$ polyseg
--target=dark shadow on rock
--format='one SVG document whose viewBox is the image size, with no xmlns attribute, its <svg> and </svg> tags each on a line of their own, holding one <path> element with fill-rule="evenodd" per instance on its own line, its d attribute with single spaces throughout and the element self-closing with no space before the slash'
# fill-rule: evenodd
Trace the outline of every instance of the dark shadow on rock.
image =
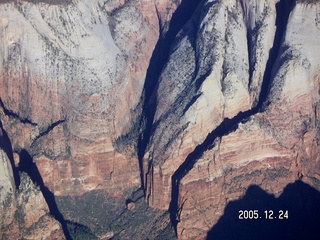
<svg viewBox="0 0 320 240">
<path fill-rule="evenodd" d="M 270 49 L 269 58 L 267 62 L 260 93 L 258 101 L 254 107 L 243 112 L 240 111 L 237 115 L 232 118 L 225 118 L 213 131 L 209 132 L 204 141 L 200 144 L 189 154 L 185 160 L 173 174 L 171 180 L 172 187 L 171 194 L 171 200 L 169 208 L 171 222 L 176 230 L 180 218 L 179 213 L 180 206 L 178 201 L 179 197 L 180 185 L 181 180 L 184 178 L 206 151 L 212 149 L 214 146 L 215 140 L 234 131 L 238 128 L 239 123 L 244 123 L 253 116 L 259 112 L 262 112 L 269 103 L 266 103 L 269 94 L 269 90 L 272 83 L 272 71 L 279 54 L 280 48 L 287 24 L 289 16 L 295 1 L 280 0 L 276 5 L 277 16 L 276 23 L 276 31 L 272 49 Z M 204 74 L 204 78 L 199 80 L 198 86 L 200 86 L 206 78 Z M 212 5 L 205 5 L 206 8 L 204 12 L 208 11 Z M 201 18 L 198 22 L 202 22 Z M 234 240 L 238 238 L 230 238 Z"/>
<path fill-rule="evenodd" d="M 39 186 L 42 193 L 45 199 L 50 211 L 50 214 L 58 221 L 59 221 L 62 227 L 65 236 L 67 240 L 71 239 L 67 226 L 67 224 L 63 216 L 59 210 L 56 203 L 54 194 L 46 187 L 44 183 L 41 175 L 36 165 L 33 161 L 33 159 L 31 155 L 27 151 L 23 149 L 20 153 L 20 157 L 19 170 L 27 173 L 31 179 L 33 183 Z"/>
<path fill-rule="evenodd" d="M 19 173 L 16 167 L 15 166 L 13 154 L 12 144 L 10 139 L 7 133 L 4 129 L 1 120 L 0 123 L 0 147 L 6 154 L 10 162 L 12 168 L 15 184 L 16 189 L 18 189 L 20 184 L 20 178 Z"/>
<path fill-rule="evenodd" d="M 271 49 L 270 49 L 268 61 L 267 61 L 262 83 L 261 88 L 259 99 L 257 104 L 255 107 L 261 111 L 270 104 L 268 97 L 272 83 L 272 81 L 278 69 L 274 69 L 277 67 L 276 63 L 277 59 L 281 57 L 280 53 L 280 48 L 283 44 L 283 40 L 285 35 L 288 22 L 289 16 L 295 4 L 295 0 L 280 0 L 276 5 L 276 30 L 273 45 Z"/>
<path fill-rule="evenodd" d="M 143 158 L 152 132 L 154 116 L 156 111 L 156 104 L 157 102 L 156 95 L 159 83 L 159 79 L 163 69 L 168 61 L 170 54 L 170 50 L 177 34 L 190 19 L 197 8 L 200 2 L 199 0 L 183 0 L 178 7 L 172 16 L 167 32 L 163 32 L 163 23 L 158 13 L 159 23 L 159 39 L 155 47 L 149 63 L 149 66 L 147 70 L 143 91 L 142 98 L 143 103 L 142 108 L 142 116 L 140 120 L 140 126 L 142 126 L 141 132 L 138 141 L 138 155 L 140 172 L 141 184 L 145 195 L 144 177 L 145 173 L 143 167 Z"/>
<path fill-rule="evenodd" d="M 208 232 L 207 239 L 214 240 L 226 240 L 243 239 L 247 240 L 282 239 L 320 239 L 320 192 L 300 180 L 286 186 L 282 194 L 277 198 L 267 193 L 259 187 L 255 185 L 249 187 L 244 197 L 236 201 L 230 202 L 225 209 L 224 215 L 220 219 L 216 225 Z M 258 219 L 239 219 L 239 211 L 249 211 L 258 210 L 259 214 Z M 282 211 L 282 215 L 283 219 L 279 219 Z M 272 219 L 270 210 L 273 212 Z M 286 210 L 288 218 L 286 220 Z M 266 217 L 268 214 L 268 220 Z"/>
</svg>

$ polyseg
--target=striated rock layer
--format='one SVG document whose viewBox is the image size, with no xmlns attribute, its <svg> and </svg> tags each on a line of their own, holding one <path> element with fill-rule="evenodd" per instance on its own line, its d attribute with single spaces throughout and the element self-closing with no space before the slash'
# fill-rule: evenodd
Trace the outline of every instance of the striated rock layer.
<svg viewBox="0 0 320 240">
<path fill-rule="evenodd" d="M 11 164 L 13 169 L 16 189 L 27 180 L 19 177 L 19 171 L 26 171 L 30 175 L 36 172 L 41 191 L 51 198 L 51 194 L 63 197 L 80 196 L 100 189 L 108 196 L 107 200 L 101 197 L 104 201 L 117 201 L 114 211 L 109 215 L 120 216 L 119 209 L 132 192 L 141 186 L 140 174 L 135 139 L 121 137 L 132 132 L 137 136 L 141 111 L 140 101 L 148 66 L 152 53 L 160 34 L 167 32 L 170 17 L 181 1 L 124 1 L 120 0 L 102 1 L 98 0 L 92 1 L 83 0 L 65 1 L 46 0 L 36 1 L 22 1 L 0 1 L 0 122 L 7 135 L 3 140 L 8 148 L 8 154 L 12 155 Z M 77 226 L 92 237 L 91 232 L 84 226 L 78 226 L 72 222 L 83 222 L 76 217 L 69 219 L 68 226 L 71 233 Z M 59 208 L 68 201 L 61 201 Z M 163 222 L 169 222 L 166 214 Z M 108 233 L 99 232 L 100 237 Z M 58 211 L 55 201 L 53 208 Z M 122 229 L 112 230 L 118 233 Z"/>
<path fill-rule="evenodd" d="M 198 10 L 177 36 L 168 61 L 159 79 L 159 86 L 156 90 L 157 100 L 154 122 L 154 129 L 144 158 L 145 180 L 148 202 L 152 206 L 170 210 L 172 223 L 176 226 L 177 235 L 182 239 L 204 238 L 207 232 L 224 213 L 224 209 L 229 202 L 243 196 L 250 185 L 255 184 L 260 186 L 269 193 L 279 196 L 286 185 L 300 178 L 319 190 L 319 117 L 318 113 L 320 56 L 318 50 L 320 33 L 317 19 L 319 3 L 283 1 L 206 1 Z"/>
<path fill-rule="evenodd" d="M 5 152 L 0 148 L 0 188 L 1 192 L 0 199 L 1 203 L 0 208 L 0 214 L 1 224 L 0 239 L 65 239 L 60 223 L 51 216 L 46 202 L 40 190 L 31 180 L 27 174 L 23 173 L 21 175 L 21 183 L 19 188 L 16 192 L 13 174 L 9 159 Z"/>
<path fill-rule="evenodd" d="M 164 29 L 177 3 L 147 1 L 40 1 L 36 4 L 32 1 L 6 1 L 0 5 L 0 40 L 1 44 L 0 49 L 2 59 L 0 67 L 0 88 L 1 106 L 6 114 L 0 116 L 11 140 L 13 150 L 18 153 L 24 148 L 33 156 L 46 185 L 57 195 L 78 195 L 97 188 L 107 189 L 111 192 L 121 192 L 140 186 L 138 162 L 132 154 L 132 150 L 120 153 L 121 141 L 114 142 L 119 136 L 124 135 L 132 128 L 137 128 L 136 122 L 140 109 L 138 105 L 150 57 L 159 35 L 159 27 Z"/>
<path fill-rule="evenodd" d="M 0 1 L 0 119 L 2 134 L 0 145 L 1 151 L 1 227 L 14 226 L 13 230 L 0 231 L 2 239 L 11 233 L 18 239 L 23 235 L 33 239 L 40 235 L 49 238 L 62 238 L 62 226 L 67 239 L 78 230 L 92 238 L 173 238 L 171 224 L 179 239 L 203 239 L 224 213 L 225 207 L 232 201 L 242 198 L 251 185 L 258 185 L 269 194 L 279 197 L 284 188 L 299 179 L 320 191 L 319 138 L 320 54 L 319 50 L 320 26 L 319 1 L 263 0 L 193 0 L 173 1 L 129 0 L 11 1 Z M 54 205 L 47 206 L 41 195 L 54 199 Z M 38 229 L 47 225 L 49 229 L 36 236 Z M 54 211 L 61 225 L 48 214 Z M 140 201 L 144 197 L 151 209 Z M 19 176 L 20 171 L 28 172 Z"/>
</svg>

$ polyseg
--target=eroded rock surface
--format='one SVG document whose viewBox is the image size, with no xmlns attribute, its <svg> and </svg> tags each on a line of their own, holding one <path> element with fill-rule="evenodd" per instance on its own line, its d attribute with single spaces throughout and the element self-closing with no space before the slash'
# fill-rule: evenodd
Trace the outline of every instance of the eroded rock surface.
<svg viewBox="0 0 320 240">
<path fill-rule="evenodd" d="M 38 186 L 34 184 L 26 173 L 21 173 L 21 183 L 18 190 L 16 190 L 13 174 L 10 162 L 8 157 L 4 151 L 0 148 L 0 187 L 1 193 L 0 198 L 1 202 L 0 209 L 1 229 L 0 234 L 1 239 L 50 239 L 66 239 L 60 223 L 51 216 L 46 202 Z"/>
<path fill-rule="evenodd" d="M 25 175 L 19 178 L 19 173 L 22 169 L 21 156 L 26 156 L 43 181 L 40 190 L 46 189 L 56 196 L 58 207 L 66 218 L 70 233 L 75 234 L 78 229 L 89 237 L 118 238 L 173 237 L 171 225 L 180 239 L 202 239 L 219 220 L 228 204 L 244 196 L 250 185 L 258 185 L 269 194 L 278 197 L 288 184 L 300 180 L 320 191 L 319 138 L 319 103 L 320 55 L 319 51 L 320 25 L 319 1 L 252 0 L 180 1 L 95 0 L 53 1 L 0 1 L 0 111 L 1 129 L 6 132 L 0 145 L 10 159 L 3 162 L 1 197 L 6 196 L 20 186 L 34 187 Z M 17 227 L 28 227 L 46 214 L 48 210 L 40 210 L 34 215 Z M 13 210 L 9 214 L 2 226 L 11 223 L 16 210 L 12 204 L 21 204 L 23 197 L 10 201 Z M 151 209 L 141 202 L 143 196 Z M 153 222 L 145 229 L 146 219 Z M 100 201 L 103 208 L 97 206 Z"/>
<path fill-rule="evenodd" d="M 2 108 L 6 109 L 6 114 L 2 115 L 2 122 L 13 144 L 14 151 L 18 152 L 24 149 L 31 153 L 47 185 L 56 195 L 81 194 L 85 191 L 100 188 L 115 192 L 139 187 L 140 183 L 138 164 L 130 149 L 129 153 L 121 152 L 121 141 L 116 141 L 121 135 L 125 135 L 130 129 L 138 127 L 136 122 L 140 111 L 139 102 L 150 57 L 159 35 L 159 28 L 165 29 L 170 17 L 176 6 L 175 2 L 133 1 L 38 1 L 6 1 L 0 5 L 1 17 L 1 63 L 0 92 Z"/>
<path fill-rule="evenodd" d="M 314 50 L 319 48 L 318 39 L 320 35 L 317 20 L 317 10 L 319 3 L 306 4 L 302 2 L 278 1 L 209 1 L 204 3 L 191 20 L 178 35 L 168 62 L 159 79 L 159 87 L 157 91 L 157 105 L 152 136 L 144 158 L 145 180 L 148 202 L 153 206 L 171 210 L 171 222 L 175 223 L 178 236 L 182 239 L 204 238 L 208 230 L 217 223 L 227 203 L 243 196 L 250 185 L 257 184 L 269 193 L 279 196 L 286 185 L 300 179 L 319 189 L 318 181 L 319 165 L 319 129 L 318 103 L 319 95 L 319 74 L 320 54 Z"/>
<path fill-rule="evenodd" d="M 13 171 L 18 183 L 25 180 L 18 178 L 21 167 L 21 154 L 26 157 L 33 170 L 38 173 L 41 179 L 42 189 L 57 196 L 83 196 L 86 192 L 101 189 L 120 204 L 135 190 L 140 187 L 140 177 L 139 164 L 137 159 L 136 140 L 120 138 L 133 131 L 137 139 L 141 109 L 140 101 L 149 62 L 160 33 L 166 32 L 172 14 L 180 2 L 176 1 L 88 1 L 84 0 L 66 1 L 53 1 L 0 1 L 0 50 L 1 54 L 0 73 L 0 115 L 1 125 L 6 132 L 5 144 L 9 146 Z M 84 226 L 85 233 L 91 234 Z M 77 218 L 69 220 L 77 222 Z"/>
</svg>

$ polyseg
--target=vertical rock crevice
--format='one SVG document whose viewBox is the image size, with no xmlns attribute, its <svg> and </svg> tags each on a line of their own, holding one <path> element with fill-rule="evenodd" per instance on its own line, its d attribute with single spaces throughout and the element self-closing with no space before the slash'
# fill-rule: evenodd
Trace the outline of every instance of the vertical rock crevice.
<svg viewBox="0 0 320 240">
<path fill-rule="evenodd" d="M 50 214 L 61 224 L 62 228 L 62 229 L 67 240 L 71 240 L 72 239 L 70 235 L 69 231 L 67 227 L 67 223 L 59 210 L 55 200 L 55 196 L 54 195 L 45 185 L 41 175 L 36 165 L 33 161 L 33 159 L 31 155 L 24 149 L 20 151 L 19 155 L 20 159 L 19 166 L 19 171 L 23 171 L 27 173 L 31 179 L 33 183 L 40 187 L 40 191 L 41 191 L 46 202 L 49 208 Z"/>
<path fill-rule="evenodd" d="M 56 121 L 51 124 L 46 128 L 44 130 L 40 132 L 38 136 L 36 136 L 31 145 L 31 147 L 33 143 L 34 144 L 37 140 L 46 135 L 56 127 L 61 124 L 65 122 L 67 120 L 64 119 Z"/>
<path fill-rule="evenodd" d="M 276 61 L 279 56 L 280 48 L 286 29 L 290 13 L 294 5 L 295 1 L 280 0 L 276 5 L 276 30 L 273 45 L 269 53 L 269 56 L 264 74 L 258 102 L 253 108 L 243 112 L 238 113 L 234 118 L 225 118 L 218 127 L 208 134 L 204 141 L 199 145 L 189 154 L 185 160 L 173 174 L 171 180 L 171 201 L 169 206 L 170 220 L 174 228 L 176 235 L 178 235 L 177 228 L 182 210 L 179 204 L 179 197 L 180 183 L 184 176 L 186 176 L 200 157 L 208 150 L 214 147 L 215 143 L 215 140 L 229 134 L 231 132 L 236 130 L 239 124 L 247 121 L 252 116 L 259 112 L 263 112 L 270 103 L 268 101 L 268 95 L 274 74 L 275 65 Z"/>
<path fill-rule="evenodd" d="M 15 166 L 13 154 L 12 144 L 10 139 L 2 124 L 1 120 L 0 122 L 0 147 L 6 154 L 10 162 L 11 168 L 12 168 L 15 186 L 16 189 L 19 189 L 20 182 L 20 178 L 18 169 Z"/>
<path fill-rule="evenodd" d="M 26 172 L 29 176 L 32 181 L 35 185 L 39 186 L 41 192 L 46 202 L 49 209 L 50 213 L 61 225 L 65 236 L 67 240 L 71 239 L 67 226 L 66 222 L 63 216 L 59 210 L 55 201 L 54 194 L 46 187 L 44 183 L 41 175 L 39 171 L 30 154 L 24 149 L 19 152 L 19 158 L 20 158 L 18 167 L 15 164 L 13 154 L 13 149 L 11 141 L 8 135 L 3 126 L 2 122 L 0 120 L 0 148 L 4 150 L 4 151 L 8 157 L 13 173 L 14 180 L 16 189 L 19 189 L 21 181 L 20 176 L 20 172 Z"/>
<path fill-rule="evenodd" d="M 273 76 L 274 78 L 276 68 L 275 64 L 277 60 L 280 56 L 280 48 L 285 34 L 288 21 L 290 13 L 295 5 L 295 0 L 280 0 L 276 5 L 276 30 L 273 44 L 271 50 L 270 48 L 269 56 L 264 74 L 258 102 L 254 109 L 257 108 L 257 111 L 261 111 L 268 105 L 271 103 L 266 99 L 268 98 Z"/>
<path fill-rule="evenodd" d="M 141 127 L 137 146 L 138 150 L 138 155 L 141 183 L 141 187 L 146 194 L 145 185 L 145 172 L 143 168 L 143 158 L 152 133 L 153 122 L 157 106 L 156 107 L 157 101 L 156 94 L 158 89 L 159 79 L 162 71 L 169 58 L 171 46 L 177 34 L 191 18 L 201 1 L 195 0 L 183 0 L 172 16 L 168 30 L 164 32 L 161 18 L 158 13 L 159 23 L 159 39 L 152 54 L 146 76 L 142 96 L 142 112 L 140 122 Z"/>
<path fill-rule="evenodd" d="M 20 115 L 11 110 L 7 108 L 6 107 L 3 102 L 1 98 L 0 99 L 0 106 L 3 110 L 4 114 L 8 116 L 18 120 L 22 123 L 24 123 L 29 124 L 33 126 L 37 126 L 37 123 L 36 123 L 31 120 L 30 119 L 21 117 Z"/>
</svg>

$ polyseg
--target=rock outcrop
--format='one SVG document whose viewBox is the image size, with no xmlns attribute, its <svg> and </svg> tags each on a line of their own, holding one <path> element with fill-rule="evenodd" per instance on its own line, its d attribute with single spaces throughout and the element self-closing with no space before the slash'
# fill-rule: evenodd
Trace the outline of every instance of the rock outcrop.
<svg viewBox="0 0 320 240">
<path fill-rule="evenodd" d="M 38 186 L 35 186 L 28 175 L 24 171 L 21 175 L 21 183 L 18 190 L 16 190 L 13 174 L 10 162 L 8 157 L 4 151 L 0 148 L 0 188 L 1 192 L 0 199 L 0 214 L 1 224 L 0 239 L 65 239 L 65 237 L 60 223 L 51 216 L 46 202 Z"/>
<path fill-rule="evenodd" d="M 305 0 L 217 0 L 197 1 L 129 0 L 11 1 L 0 1 L 0 121 L 3 134 L 0 145 L 2 151 L 0 216 L 4 216 L 1 227 L 15 226 L 13 233 L 18 235 L 20 227 L 32 238 L 39 226 L 49 226 L 42 236 L 61 238 L 62 230 L 75 234 L 81 228 L 81 233 L 91 237 L 138 238 L 172 238 L 171 224 L 179 239 L 204 239 L 207 233 L 220 219 L 229 203 L 243 197 L 250 185 L 258 185 L 269 194 L 279 197 L 287 185 L 299 179 L 320 191 L 319 141 L 320 137 L 319 97 L 320 93 L 320 55 L 318 51 L 320 32 L 320 5 L 319 1 Z M 66 219 L 61 225 L 49 215 L 50 211 L 58 212 L 58 208 Z M 55 196 L 55 206 L 49 210 L 41 194 L 46 197 L 49 193 Z M 151 209 L 140 201 L 144 197 Z M 37 212 L 30 210 L 36 202 Z M 30 177 L 25 174 L 19 175 L 19 171 L 26 171 Z M 41 180 L 35 181 L 32 171 Z M 3 211 L 5 205 L 13 211 Z M 151 221 L 147 228 L 142 227 Z"/>
<path fill-rule="evenodd" d="M 136 141 L 139 129 L 139 122 L 141 111 L 140 99 L 149 62 L 160 33 L 165 33 L 172 15 L 180 1 L 174 1 L 99 1 L 76 0 L 72 1 L 41 0 L 37 1 L 10 1 L 0 1 L 0 50 L 1 54 L 0 73 L 0 121 L 8 136 L 3 141 L 10 146 L 12 157 L 11 165 L 17 182 L 23 182 L 19 175 L 22 154 L 26 157 L 34 170 L 41 175 L 42 189 L 57 196 L 82 196 L 87 192 L 100 189 L 106 192 L 108 196 L 122 203 L 130 196 L 132 191 L 140 187 L 140 177 L 139 164 L 136 154 Z M 24 166 L 24 170 L 28 171 L 28 166 Z M 69 219 L 75 222 L 79 219 Z"/>
<path fill-rule="evenodd" d="M 317 41 L 320 35 L 317 19 L 317 7 L 319 3 L 310 3 L 287 1 L 209 1 L 204 3 L 191 20 L 184 27 L 177 37 L 172 49 L 168 62 L 159 79 L 159 86 L 156 91 L 157 101 L 154 122 L 154 129 L 144 158 L 145 182 L 148 203 L 152 206 L 170 210 L 172 220 L 181 239 L 204 238 L 209 228 L 215 224 L 223 213 L 227 203 L 243 196 L 250 185 L 257 184 L 269 193 L 278 196 L 287 184 L 300 179 L 319 189 L 318 178 L 319 170 L 319 118 L 318 114 L 320 55 L 314 50 L 320 47 Z"/>
<path fill-rule="evenodd" d="M 13 151 L 18 152 L 24 149 L 31 153 L 44 179 L 45 184 L 57 195 L 78 194 L 98 188 L 108 189 L 114 192 L 121 192 L 140 186 L 139 170 L 136 158 L 131 156 L 134 148 L 127 153 L 120 151 L 122 145 L 126 145 L 126 139 L 115 140 L 137 126 L 136 122 L 140 111 L 139 102 L 150 57 L 159 35 L 160 27 L 164 31 L 172 13 L 176 7 L 176 3 L 147 1 L 25 1 L 6 1 L 0 5 L 1 17 L 1 50 L 2 59 L 0 68 L 1 104 L 6 117 L 2 116 L 2 122 L 13 144 Z"/>
</svg>

